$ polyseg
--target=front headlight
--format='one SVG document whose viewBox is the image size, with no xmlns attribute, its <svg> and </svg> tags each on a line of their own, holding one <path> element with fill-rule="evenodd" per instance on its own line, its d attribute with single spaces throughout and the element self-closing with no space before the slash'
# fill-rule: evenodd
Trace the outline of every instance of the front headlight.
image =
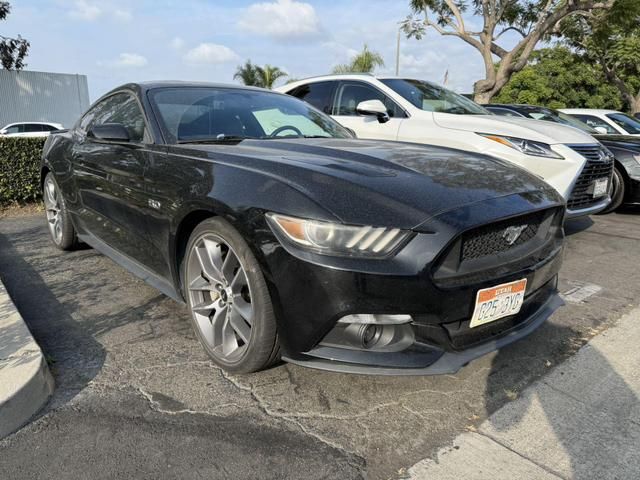
<svg viewBox="0 0 640 480">
<path fill-rule="evenodd" d="M 475 132 L 480 136 L 517 150 L 524 154 L 548 158 L 559 159 L 563 159 L 563 157 L 551 149 L 550 145 L 543 143 L 519 138 L 481 133 Z"/>
<path fill-rule="evenodd" d="M 314 220 L 296 218 L 273 213 L 267 213 L 266 217 L 274 232 L 282 234 L 286 239 L 298 246 L 321 254 L 347 256 L 364 256 L 378 258 L 387 256 L 409 236 L 410 232 L 394 228 L 363 226 L 353 226 Z"/>
</svg>

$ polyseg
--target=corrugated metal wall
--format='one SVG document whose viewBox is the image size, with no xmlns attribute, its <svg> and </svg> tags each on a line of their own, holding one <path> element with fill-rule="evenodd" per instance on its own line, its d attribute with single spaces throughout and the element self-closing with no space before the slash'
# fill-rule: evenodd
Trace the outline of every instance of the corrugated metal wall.
<svg viewBox="0 0 640 480">
<path fill-rule="evenodd" d="M 87 77 L 82 75 L 27 71 L 16 72 L 0 69 L 0 128 L 9 123 L 27 121 L 48 121 L 62 124 L 66 127 L 71 127 L 80 116 L 89 107 L 89 98 Z"/>
</svg>

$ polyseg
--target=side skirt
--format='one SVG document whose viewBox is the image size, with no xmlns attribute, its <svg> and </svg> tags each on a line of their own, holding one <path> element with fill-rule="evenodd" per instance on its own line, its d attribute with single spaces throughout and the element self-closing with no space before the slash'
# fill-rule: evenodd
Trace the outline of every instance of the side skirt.
<svg viewBox="0 0 640 480">
<path fill-rule="evenodd" d="M 78 239 L 89 245 L 109 258 L 127 270 L 164 294 L 176 301 L 183 304 L 185 303 L 181 295 L 170 282 L 154 273 L 141 264 L 111 247 L 91 234 L 82 234 L 78 233 Z"/>
</svg>

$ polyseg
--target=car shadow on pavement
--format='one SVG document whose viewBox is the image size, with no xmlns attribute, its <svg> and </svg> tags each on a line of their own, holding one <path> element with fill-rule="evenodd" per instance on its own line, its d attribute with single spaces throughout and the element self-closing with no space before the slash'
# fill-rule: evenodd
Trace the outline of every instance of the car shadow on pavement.
<svg viewBox="0 0 640 480">
<path fill-rule="evenodd" d="M 564 225 L 565 235 L 570 236 L 579 233 L 588 229 L 595 223 L 589 216 L 566 220 Z"/>
<path fill-rule="evenodd" d="M 514 350 L 522 347 L 523 341 L 501 350 L 494 358 L 485 391 L 488 414 L 495 413 L 481 432 L 539 465 L 543 465 L 562 478 L 583 479 L 621 478 L 619 474 L 625 475 L 625 467 L 620 460 L 634 456 L 637 463 L 637 454 L 631 455 L 633 438 L 638 432 L 637 421 L 639 398 L 625 380 L 601 353 L 591 346 L 588 365 L 580 364 L 579 370 L 563 363 L 547 376 L 540 378 L 538 385 L 528 389 L 520 397 L 517 390 L 509 392 L 505 390 L 504 376 L 512 376 L 504 370 L 530 369 L 529 362 L 513 362 Z M 538 332 L 552 339 L 575 337 L 576 332 L 569 328 L 548 323 Z M 495 400 L 506 395 L 515 401 L 505 403 Z"/>
<path fill-rule="evenodd" d="M 146 311 L 152 308 L 165 298 L 160 294 L 137 306 L 114 312 L 108 312 L 91 317 L 89 322 L 72 316 L 86 306 L 100 302 L 107 279 L 102 280 L 78 278 L 69 266 L 81 258 L 85 261 L 101 255 L 86 248 L 70 253 L 57 251 L 49 244 L 45 228 L 32 228 L 9 234 L 0 234 L 0 275 L 10 296 L 44 353 L 55 379 L 56 389 L 46 411 L 66 403 L 78 394 L 101 370 L 105 361 L 106 351 L 97 338 L 109 331 L 141 319 Z M 56 281 L 55 285 L 47 284 L 40 272 L 45 273 Z M 62 303 L 58 298 L 64 296 L 67 300 Z"/>
</svg>

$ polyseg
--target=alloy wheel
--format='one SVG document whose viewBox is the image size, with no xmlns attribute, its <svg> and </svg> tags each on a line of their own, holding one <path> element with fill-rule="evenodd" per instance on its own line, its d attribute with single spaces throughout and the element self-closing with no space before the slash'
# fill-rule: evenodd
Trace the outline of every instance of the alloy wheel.
<svg viewBox="0 0 640 480">
<path fill-rule="evenodd" d="M 254 317 L 254 307 L 251 300 L 251 290 L 245 270 L 232 248 L 221 238 L 213 234 L 205 234 L 195 242 L 190 253 L 187 268 L 187 284 L 190 309 L 202 339 L 207 345 L 214 356 L 225 362 L 234 362 L 241 358 L 249 345 Z"/>
<path fill-rule="evenodd" d="M 61 244 L 63 235 L 63 218 L 61 212 L 60 197 L 57 187 L 53 179 L 49 176 L 45 181 L 44 192 L 44 202 L 49 229 L 53 239 L 56 244 Z"/>
</svg>

